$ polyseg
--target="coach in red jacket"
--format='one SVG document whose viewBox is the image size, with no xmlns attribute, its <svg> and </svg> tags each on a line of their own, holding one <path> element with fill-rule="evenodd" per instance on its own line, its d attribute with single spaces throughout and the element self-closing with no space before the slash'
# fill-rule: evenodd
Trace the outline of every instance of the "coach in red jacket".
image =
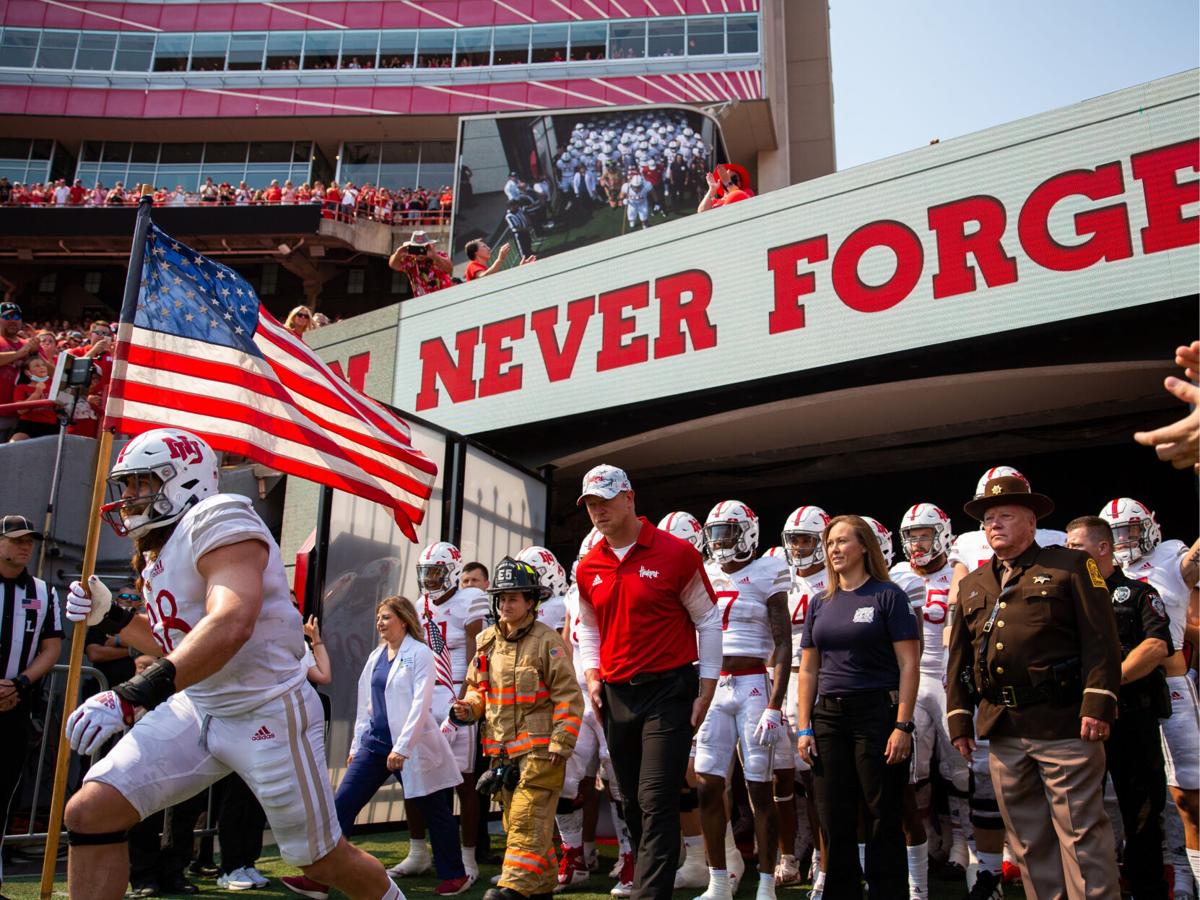
<svg viewBox="0 0 1200 900">
<path fill-rule="evenodd" d="M 678 860 L 680 839 L 680 800 L 692 736 L 706 714 L 715 689 L 721 661 L 721 629 L 714 596 L 699 554 L 689 543 L 658 529 L 635 512 L 633 488 L 623 470 L 602 464 L 587 472 L 577 504 L 586 506 L 591 522 L 604 537 L 579 563 L 576 574 L 580 603 L 579 645 L 593 707 L 602 718 L 636 856 L 633 900 L 671 897 Z"/>
</svg>

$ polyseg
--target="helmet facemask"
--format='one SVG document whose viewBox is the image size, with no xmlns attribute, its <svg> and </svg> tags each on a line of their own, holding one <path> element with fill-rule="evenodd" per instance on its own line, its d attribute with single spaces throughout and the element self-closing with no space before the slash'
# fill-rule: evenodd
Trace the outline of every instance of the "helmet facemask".
<svg viewBox="0 0 1200 900">
<path fill-rule="evenodd" d="M 711 559 L 720 564 L 744 561 L 752 557 L 754 547 L 748 547 L 745 541 L 745 526 L 739 522 L 717 522 L 704 525 L 705 544 Z"/>
<path fill-rule="evenodd" d="M 175 477 L 176 470 L 173 464 L 164 463 L 148 469 L 126 470 L 108 478 L 108 493 L 110 501 L 101 507 L 101 516 L 119 536 L 137 538 L 156 528 L 171 524 L 183 515 L 186 509 L 180 509 L 172 516 L 173 504 L 164 489 L 166 483 Z M 126 497 L 129 480 L 135 480 L 136 490 L 135 495 Z M 150 487 L 150 492 L 143 491 L 143 487 Z"/>
<path fill-rule="evenodd" d="M 1112 529 L 1114 538 L 1113 551 L 1113 559 L 1123 568 L 1131 565 L 1142 557 L 1147 550 L 1147 531 L 1139 520 L 1126 523 L 1113 524 Z"/>
<path fill-rule="evenodd" d="M 902 549 L 907 560 L 914 565 L 924 567 L 929 565 L 939 556 L 946 552 L 944 537 L 940 530 L 931 525 L 919 525 L 901 529 L 901 539 Z"/>
<path fill-rule="evenodd" d="M 431 599 L 439 599 L 455 587 L 451 580 L 448 566 L 441 562 L 417 565 L 417 578 L 419 589 Z"/>
<path fill-rule="evenodd" d="M 825 550 L 820 534 L 811 531 L 789 530 L 783 530 L 781 537 L 781 541 L 788 564 L 796 569 L 805 569 L 825 563 Z"/>
</svg>

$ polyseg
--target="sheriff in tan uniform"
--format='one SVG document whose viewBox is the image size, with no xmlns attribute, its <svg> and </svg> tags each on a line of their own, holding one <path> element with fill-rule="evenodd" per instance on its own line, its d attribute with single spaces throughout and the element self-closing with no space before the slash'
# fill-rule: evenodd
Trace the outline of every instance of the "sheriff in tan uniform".
<svg viewBox="0 0 1200 900">
<path fill-rule="evenodd" d="M 528 564 L 507 557 L 498 564 L 490 591 L 496 624 L 479 634 L 476 654 L 468 669 L 464 697 L 452 707 L 453 718 L 463 723 L 483 720 L 481 736 L 484 753 L 493 758 L 493 765 L 479 785 L 484 790 L 485 780 L 502 792 L 503 822 L 508 840 L 498 887 L 485 893 L 485 900 L 513 900 L 551 893 L 557 884 L 557 862 L 553 845 L 554 812 L 564 780 L 566 759 L 573 752 L 582 720 L 584 700 L 562 636 L 536 619 L 536 605 L 549 592 L 540 585 L 538 572 Z"/>
<path fill-rule="evenodd" d="M 959 614 L 952 627 L 948 667 L 947 700 L 949 733 L 954 744 L 969 760 L 976 733 L 991 740 L 990 770 L 1010 845 L 1018 859 L 1028 898 L 1117 898 L 1119 887 L 1113 832 L 1102 802 L 1105 762 L 1103 743 L 1115 718 L 1120 678 L 1120 647 L 1109 593 L 1095 561 L 1082 551 L 1036 545 L 1036 520 L 1054 509 L 1050 498 L 1031 492 L 1024 481 L 1011 476 L 990 479 L 982 496 L 964 505 L 965 512 L 981 521 L 995 557 L 962 580 L 958 596 Z"/>
</svg>

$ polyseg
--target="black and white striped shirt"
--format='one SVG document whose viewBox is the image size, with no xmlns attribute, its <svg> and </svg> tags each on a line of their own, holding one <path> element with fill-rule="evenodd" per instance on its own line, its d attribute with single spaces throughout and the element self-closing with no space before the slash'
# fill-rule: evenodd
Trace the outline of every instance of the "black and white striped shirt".
<svg viewBox="0 0 1200 900">
<path fill-rule="evenodd" d="M 42 640 L 63 636 L 63 624 L 56 591 L 48 587 L 45 582 L 24 571 L 14 579 L 0 578 L 0 673 L 0 677 L 11 680 L 27 668 L 37 653 Z"/>
</svg>

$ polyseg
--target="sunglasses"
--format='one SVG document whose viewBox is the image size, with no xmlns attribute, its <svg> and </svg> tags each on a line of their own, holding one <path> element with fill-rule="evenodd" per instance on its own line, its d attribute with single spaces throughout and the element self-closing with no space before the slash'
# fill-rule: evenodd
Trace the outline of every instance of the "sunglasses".
<svg viewBox="0 0 1200 900">
<path fill-rule="evenodd" d="M 131 602 L 137 602 L 142 599 L 137 593 L 121 592 L 116 595 L 116 599 Z"/>
<path fill-rule="evenodd" d="M 294 318 L 310 318 L 309 314 L 301 312 L 295 314 Z"/>
<path fill-rule="evenodd" d="M 0 320 L 9 321 L 22 321 L 22 314 L 18 312 L 12 312 L 6 311 L 0 314 Z"/>
</svg>

